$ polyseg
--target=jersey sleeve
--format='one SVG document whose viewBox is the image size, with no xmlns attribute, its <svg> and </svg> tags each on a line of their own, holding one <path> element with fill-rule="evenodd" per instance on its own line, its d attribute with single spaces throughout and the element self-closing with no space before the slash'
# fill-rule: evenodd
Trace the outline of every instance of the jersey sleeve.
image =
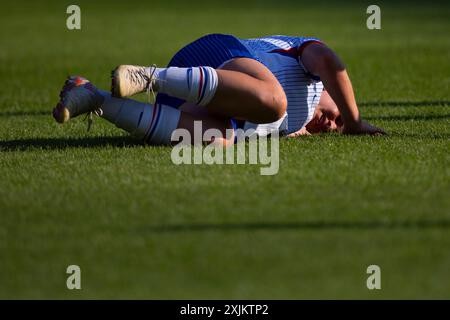
<svg viewBox="0 0 450 320">
<path fill-rule="evenodd" d="M 324 43 L 320 40 L 316 38 L 307 38 L 298 46 L 297 53 L 297 59 L 300 65 L 308 76 L 310 76 L 313 80 L 318 81 L 320 81 L 320 77 L 317 75 L 312 74 L 303 64 L 301 58 L 302 55 L 305 48 L 312 44 L 316 43 L 317 44 L 322 44 Z"/>
</svg>

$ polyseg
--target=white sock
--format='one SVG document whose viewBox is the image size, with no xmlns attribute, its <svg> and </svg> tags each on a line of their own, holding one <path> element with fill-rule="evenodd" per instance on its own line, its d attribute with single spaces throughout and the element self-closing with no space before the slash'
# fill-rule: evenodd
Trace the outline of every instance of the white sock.
<svg viewBox="0 0 450 320">
<path fill-rule="evenodd" d="M 180 68 L 176 67 L 162 68 L 157 68 L 156 72 L 156 84 L 157 88 L 154 88 L 159 92 L 164 93 L 174 97 L 182 99 L 200 106 L 205 106 L 211 101 L 215 94 L 218 84 L 218 76 L 216 71 L 213 67 L 200 67 Z"/>
<path fill-rule="evenodd" d="M 139 102 L 134 100 L 111 97 L 111 93 L 101 90 L 97 91 L 104 97 L 104 101 L 101 107 L 103 113 L 102 117 L 113 123 L 118 127 L 125 130 L 137 138 L 142 139 L 151 144 L 171 144 L 171 133 L 177 128 L 180 116 L 180 110 L 161 104 L 155 105 Z"/>
</svg>

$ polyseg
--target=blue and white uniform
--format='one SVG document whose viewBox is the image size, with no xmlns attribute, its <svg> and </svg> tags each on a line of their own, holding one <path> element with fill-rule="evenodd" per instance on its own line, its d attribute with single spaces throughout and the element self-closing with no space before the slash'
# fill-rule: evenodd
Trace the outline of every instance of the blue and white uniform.
<svg viewBox="0 0 450 320">
<path fill-rule="evenodd" d="M 254 59 L 265 65 L 277 78 L 285 92 L 288 104 L 285 116 L 276 122 L 267 124 L 255 124 L 248 122 L 238 125 L 244 129 L 255 128 L 259 135 L 264 135 L 274 130 L 278 130 L 285 133 L 292 133 L 302 128 L 311 120 L 323 89 L 323 85 L 319 78 L 315 77 L 306 70 L 298 58 L 306 43 L 319 42 L 317 38 L 301 37 L 293 37 L 277 35 L 251 39 L 240 39 L 231 35 L 215 34 L 209 34 L 189 44 L 176 53 L 169 63 L 168 67 L 174 66 L 179 67 L 187 67 L 208 66 L 218 69 L 233 58 L 244 57 Z M 163 94 L 158 94 L 156 102 L 177 108 L 186 101 Z M 238 126 L 235 120 L 233 125 Z"/>
</svg>

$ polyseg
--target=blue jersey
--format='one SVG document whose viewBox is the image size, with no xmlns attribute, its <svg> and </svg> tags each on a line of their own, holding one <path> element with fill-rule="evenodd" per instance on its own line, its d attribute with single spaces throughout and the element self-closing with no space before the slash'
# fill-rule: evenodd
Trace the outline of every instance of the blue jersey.
<svg viewBox="0 0 450 320">
<path fill-rule="evenodd" d="M 279 35 L 248 39 L 239 39 L 261 63 L 267 66 L 277 79 L 285 91 L 288 103 L 287 108 L 287 113 L 283 121 L 278 121 L 272 124 L 256 125 L 251 125 L 247 123 L 245 127 L 254 127 L 262 133 L 270 131 L 279 124 L 278 128 L 289 133 L 294 132 L 302 128 L 311 120 L 323 90 L 323 86 L 319 79 L 308 72 L 303 66 L 299 58 L 303 49 L 304 44 L 319 41 L 317 38 L 297 37 L 293 37 Z"/>
<path fill-rule="evenodd" d="M 168 66 L 186 67 L 205 66 L 210 66 L 214 68 L 219 68 L 232 59 L 239 57 L 245 57 L 254 59 L 264 64 L 277 78 L 285 92 L 288 104 L 285 116 L 278 121 L 268 124 L 254 124 L 246 121 L 244 128 L 255 128 L 259 134 L 264 135 L 273 130 L 278 130 L 290 133 L 301 129 L 311 120 L 323 90 L 323 86 L 319 79 L 310 74 L 303 66 L 299 58 L 306 43 L 319 40 L 315 38 L 282 36 L 280 35 L 249 39 L 241 39 L 231 35 L 215 34 L 210 34 L 199 39 L 186 46 L 175 54 Z M 185 101 L 159 93 L 157 101 L 177 108 Z"/>
</svg>

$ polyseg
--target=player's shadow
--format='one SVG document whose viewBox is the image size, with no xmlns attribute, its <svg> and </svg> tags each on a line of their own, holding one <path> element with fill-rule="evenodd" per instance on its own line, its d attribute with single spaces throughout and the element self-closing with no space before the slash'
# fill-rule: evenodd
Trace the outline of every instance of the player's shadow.
<svg viewBox="0 0 450 320">
<path fill-rule="evenodd" d="M 0 113 L 0 117 L 13 117 L 18 116 L 16 117 L 29 116 L 47 116 L 51 117 L 51 112 L 50 112 L 47 110 L 26 110 L 24 111 L 1 111 Z"/>
<path fill-rule="evenodd" d="M 131 137 L 123 136 L 115 136 L 111 137 L 95 137 L 73 138 L 39 138 L 23 139 L 0 141 L 0 151 L 26 151 L 32 149 L 41 149 L 48 150 L 72 148 L 84 148 L 105 147 L 109 146 L 118 147 L 130 147 L 143 145 L 143 143 L 138 140 Z"/>
<path fill-rule="evenodd" d="M 369 116 L 365 116 L 364 119 L 369 120 L 374 120 L 395 121 L 416 121 L 437 120 L 450 119 L 450 114 L 443 114 L 439 115 L 383 115 Z"/>
<path fill-rule="evenodd" d="M 420 139 L 425 139 L 442 140 L 446 140 L 450 139 L 450 134 L 446 133 L 435 133 L 431 132 L 427 133 L 407 133 L 401 132 L 403 133 L 393 132 L 389 132 L 389 137 L 407 138 Z"/>
<path fill-rule="evenodd" d="M 410 107 L 425 106 L 446 106 L 450 105 L 450 101 L 446 100 L 425 100 L 421 101 L 363 101 L 358 103 L 359 106 L 364 107 L 375 107 L 379 106 L 384 107 L 405 107 L 412 106 Z M 15 111 L 7 110 L 0 112 L 0 117 L 25 116 L 47 116 L 51 117 L 51 112 L 48 110 L 13 110 Z M 302 90 L 306 90 L 305 86 Z M 306 92 L 301 92 L 299 93 L 303 94 Z"/>
<path fill-rule="evenodd" d="M 141 230 L 146 233 L 168 233 L 191 232 L 202 232 L 217 231 L 221 232 L 242 231 L 261 231 L 270 230 L 274 231 L 295 230 L 319 230 L 323 229 L 330 230 L 355 230 L 398 229 L 450 229 L 450 220 L 444 219 L 439 220 L 426 220 L 404 221 L 326 221 L 296 222 L 276 223 L 272 222 L 250 223 L 209 223 L 187 224 L 173 224 L 145 227 Z"/>
<path fill-rule="evenodd" d="M 362 107 L 370 106 L 395 107 L 410 107 L 433 106 L 446 106 L 450 105 L 450 101 L 446 100 L 424 100 L 422 101 L 373 101 L 359 102 L 358 105 Z"/>
</svg>

